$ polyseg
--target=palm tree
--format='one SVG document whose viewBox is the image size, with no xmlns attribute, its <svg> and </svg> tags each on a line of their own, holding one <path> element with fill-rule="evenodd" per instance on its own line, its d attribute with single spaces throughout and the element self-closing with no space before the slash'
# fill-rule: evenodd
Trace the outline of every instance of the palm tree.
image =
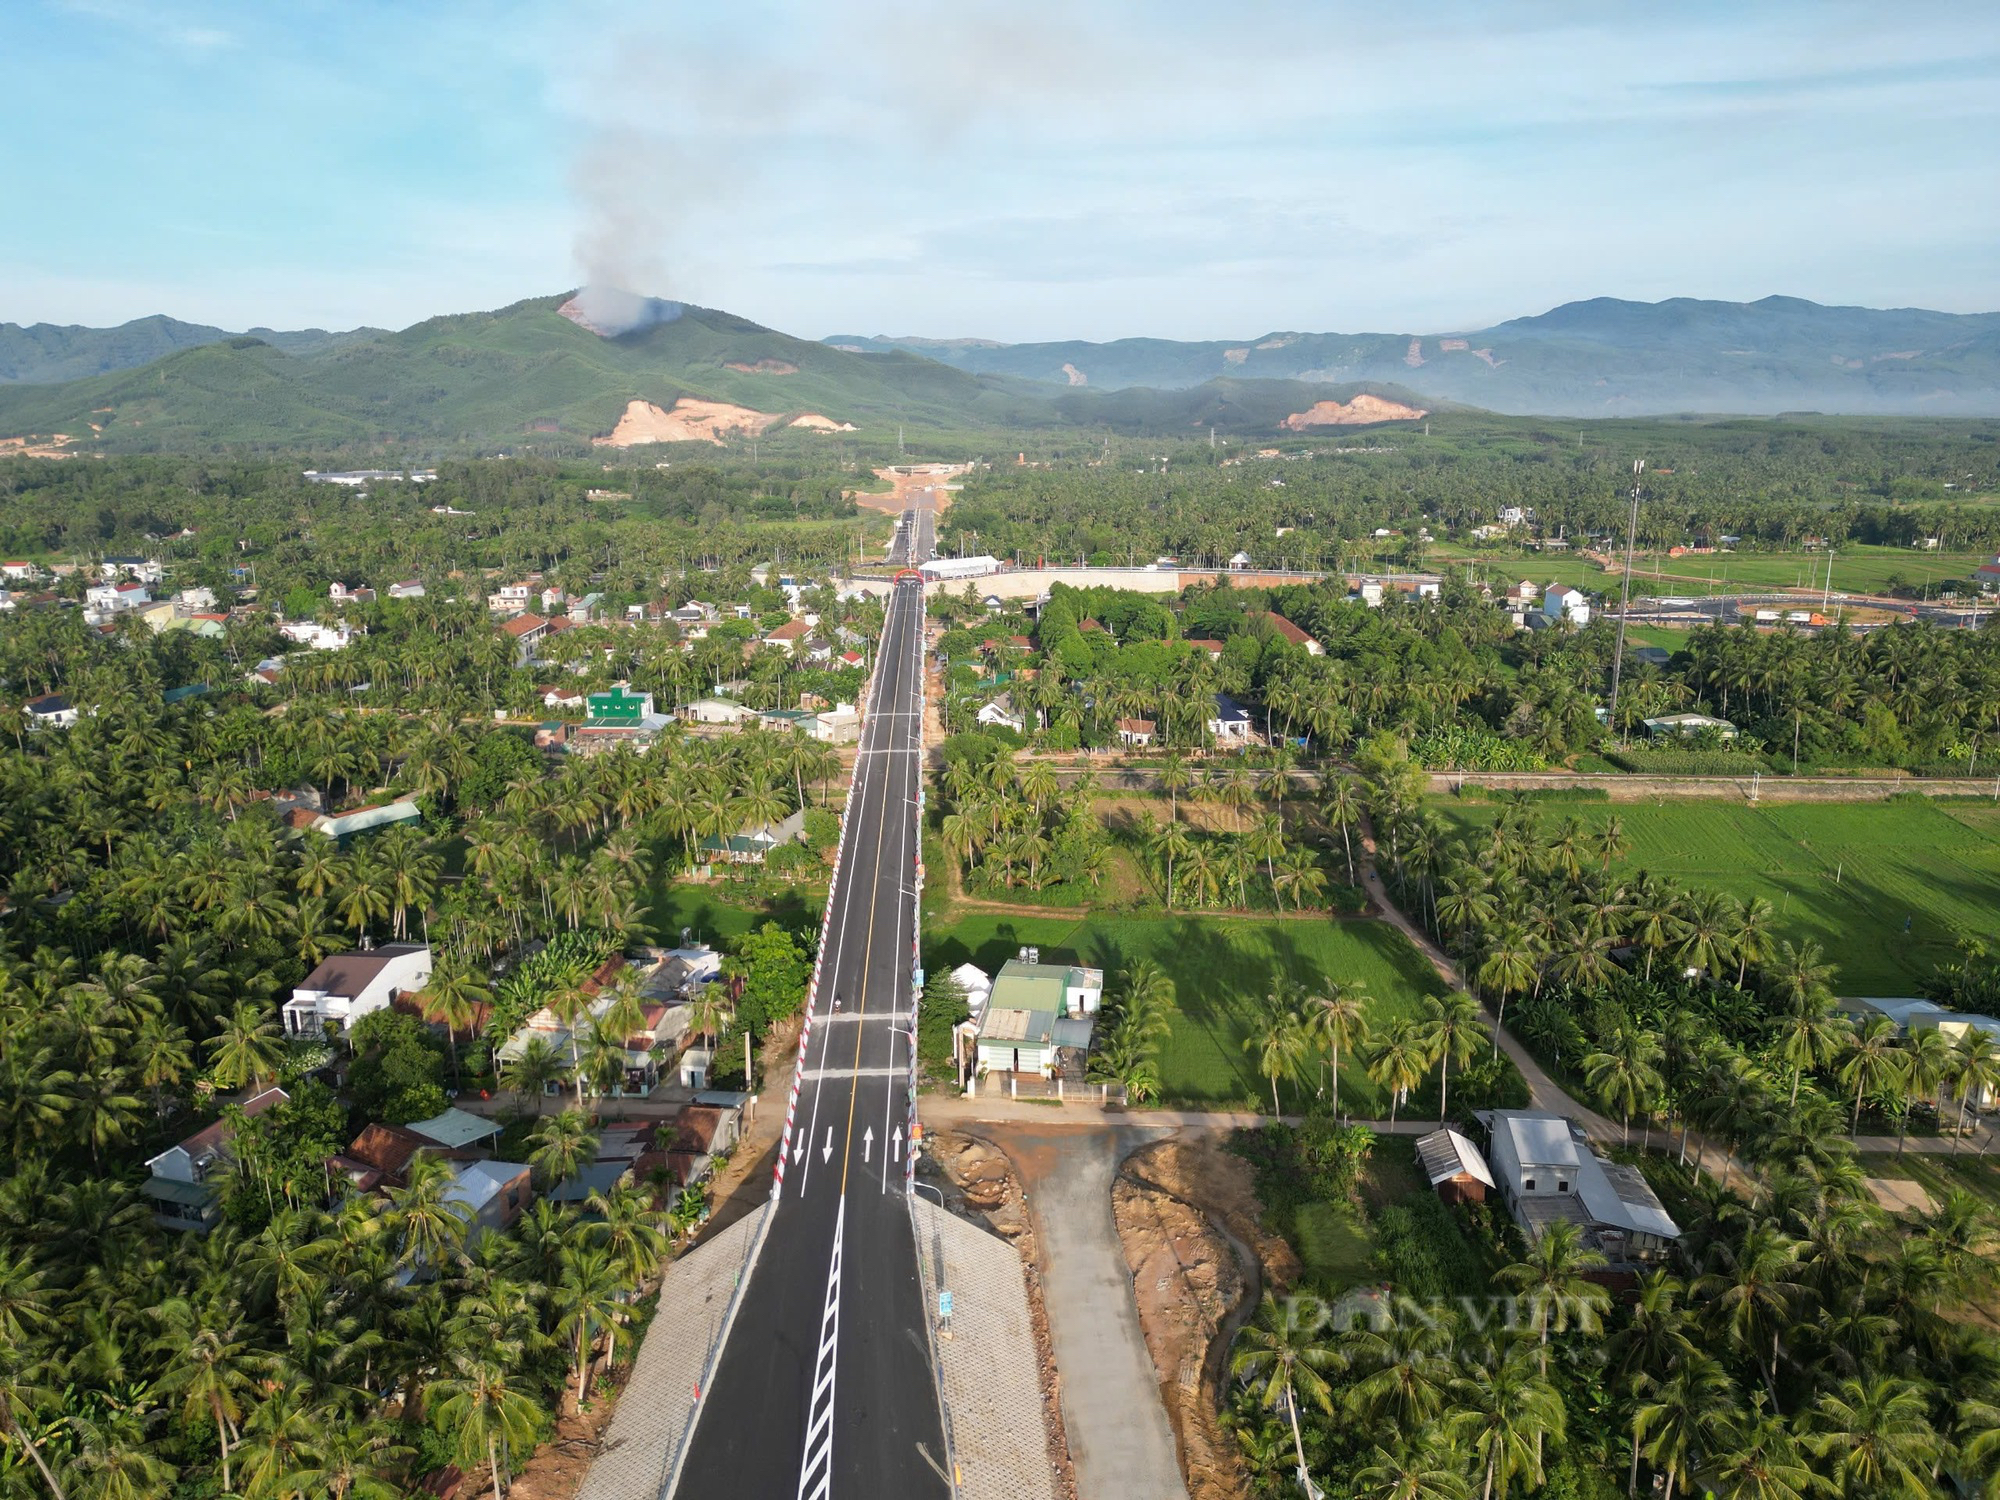
<svg viewBox="0 0 2000 1500">
<path fill-rule="evenodd" d="M 1847 1044 L 1846 1059 L 1839 1072 L 1842 1083 L 1852 1083 L 1854 1090 L 1850 1136 L 1858 1135 L 1858 1119 L 1864 1093 L 1879 1091 L 1901 1079 L 1905 1071 L 1897 1041 L 1898 1025 L 1887 1016 L 1876 1016 L 1851 1035 Z"/>
<path fill-rule="evenodd" d="M 1819 1477 L 1800 1458 L 1796 1444 L 1784 1422 L 1778 1417 L 1759 1414 L 1735 1419 L 1723 1425 L 1717 1435 L 1715 1454 L 1704 1470 L 1709 1492 L 1719 1500 L 1802 1500 L 1822 1486 Z"/>
<path fill-rule="evenodd" d="M 1547 1370 L 1547 1348 L 1550 1332 L 1566 1332 L 1573 1326 L 1580 1333 L 1595 1334 L 1601 1330 L 1603 1315 L 1610 1305 L 1610 1295 L 1602 1285 L 1588 1278 L 1588 1273 L 1602 1269 L 1607 1263 L 1603 1254 L 1584 1245 L 1577 1226 L 1563 1219 L 1549 1223 L 1530 1246 L 1525 1260 L 1500 1268 L 1494 1275 L 1495 1283 L 1527 1300 L 1540 1346 L 1543 1371 Z"/>
<path fill-rule="evenodd" d="M 451 1374 L 432 1380 L 425 1397 L 435 1423 L 456 1435 L 456 1455 L 462 1468 L 471 1469 L 484 1459 L 492 1475 L 494 1500 L 503 1500 L 507 1476 L 503 1453 L 531 1444 L 538 1419 L 533 1401 L 524 1393 L 512 1387 L 504 1363 L 477 1354 L 461 1353 L 454 1357 Z"/>
<path fill-rule="evenodd" d="M 562 1079 L 567 1071 L 567 1066 L 553 1045 L 546 1038 L 532 1037 L 524 1044 L 519 1054 L 501 1065 L 501 1083 L 517 1094 L 533 1099 L 538 1118 L 549 1085 Z"/>
<path fill-rule="evenodd" d="M 1965 1131 L 1968 1111 L 1975 1101 L 1983 1103 L 1994 1085 L 2000 1082 L 2000 1047 L 1988 1033 L 1978 1028 L 1968 1027 L 1957 1039 L 1953 1046 L 1949 1074 L 1950 1085 L 1958 1093 L 1960 1104 L 1959 1129 L 1954 1138 L 1954 1156 Z"/>
<path fill-rule="evenodd" d="M 1418 1439 L 1404 1442 L 1393 1452 L 1377 1443 L 1353 1477 L 1355 1492 L 1362 1500 L 1468 1500 L 1470 1487 L 1457 1456 L 1443 1445 Z"/>
<path fill-rule="evenodd" d="M 1737 959 L 1739 967 L 1736 982 L 1739 989 L 1743 985 L 1750 962 L 1762 962 L 1770 951 L 1771 925 L 1777 914 L 1769 902 L 1760 897 L 1744 897 L 1737 908 L 1730 928 L 1729 947 Z"/>
<path fill-rule="evenodd" d="M 1796 1106 L 1801 1078 L 1804 1072 L 1829 1065 L 1848 1043 L 1853 1031 L 1852 1023 L 1844 1016 L 1838 1014 L 1830 997 L 1808 993 L 1791 1002 L 1778 1021 L 1779 1055 L 1792 1069 L 1790 1103 Z"/>
<path fill-rule="evenodd" d="M 1340 834 L 1343 844 L 1350 887 L 1357 882 L 1352 850 L 1351 831 L 1361 818 L 1361 804 L 1358 786 L 1352 777 L 1336 777 L 1325 787 L 1321 810 L 1327 825 Z"/>
<path fill-rule="evenodd" d="M 1905 1058 L 1909 1088 L 1914 1095 L 1936 1102 L 1951 1067 L 1952 1047 L 1948 1039 L 1934 1026 L 1913 1031 L 1906 1039 Z M 1909 1112 L 1902 1113 L 1897 1155 L 1903 1154 Z"/>
<path fill-rule="evenodd" d="M 1688 1477 L 1692 1467 L 1712 1452 L 1715 1435 L 1740 1407 L 1733 1384 L 1720 1363 L 1709 1355 L 1696 1351 L 1677 1357 L 1650 1400 L 1637 1408 L 1632 1419 L 1634 1440 L 1666 1481 L 1663 1500 L 1672 1500 L 1677 1486 Z"/>
<path fill-rule="evenodd" d="M 1192 772 L 1185 759 L 1178 750 L 1169 750 L 1156 774 L 1159 785 L 1170 793 L 1170 822 L 1178 822 L 1178 795 L 1186 790 L 1192 779 Z"/>
<path fill-rule="evenodd" d="M 173 1298 L 162 1304 L 154 1315 L 162 1328 L 156 1344 L 168 1359 L 158 1387 L 163 1395 L 180 1399 L 186 1419 L 212 1421 L 218 1440 L 223 1491 L 231 1490 L 230 1435 L 244 1415 L 243 1398 L 258 1388 L 262 1364 L 248 1340 L 240 1319 L 209 1322 L 185 1298 Z"/>
<path fill-rule="evenodd" d="M 276 1075 L 287 1054 L 286 1044 L 274 1019 L 257 1002 L 247 1000 L 239 1003 L 223 1022 L 221 1032 L 206 1044 L 212 1059 L 213 1076 L 220 1087 L 235 1089 L 251 1083 L 260 1087 Z"/>
<path fill-rule="evenodd" d="M 492 993 L 470 969 L 456 962 L 444 962 L 435 969 L 425 989 L 423 997 L 425 1020 L 444 1022 L 447 1027 L 455 1087 L 459 1076 L 457 1032 L 470 1027 L 481 1006 L 491 1002 Z"/>
<path fill-rule="evenodd" d="M 1865 1379 L 1849 1378 L 1822 1394 L 1804 1418 L 1803 1446 L 1830 1468 L 1848 1495 L 1903 1496 L 1910 1500 L 1926 1500 L 1937 1491 L 1932 1480 L 1945 1453 L 1945 1444 L 1929 1420 L 1930 1401 L 1915 1382 L 1877 1373 Z"/>
<path fill-rule="evenodd" d="M 590 1361 L 600 1334 L 615 1327 L 625 1315 L 624 1289 L 607 1250 L 588 1244 L 573 1248 L 565 1257 L 561 1279 L 552 1290 L 552 1303 L 559 1313 L 558 1331 L 573 1336 L 576 1359 L 576 1405 L 581 1411 Z"/>
<path fill-rule="evenodd" d="M 1534 938 L 1528 928 L 1519 922 L 1508 922 L 1486 943 L 1484 955 L 1475 974 L 1480 985 L 1498 992 L 1500 997 L 1493 1040 L 1493 1052 L 1497 1057 L 1499 1029 L 1503 1026 L 1506 1002 L 1509 995 L 1527 990 L 1535 982 L 1537 973 L 1537 956 Z"/>
<path fill-rule="evenodd" d="M 1274 1116 L 1282 1113 L 1278 1093 L 1278 1083 L 1281 1077 L 1298 1077 L 1306 1046 L 1306 1028 L 1298 1012 L 1283 1005 L 1280 996 L 1274 995 L 1257 1031 L 1243 1040 L 1243 1050 L 1256 1056 L 1257 1070 L 1267 1078 L 1271 1086 Z"/>
<path fill-rule="evenodd" d="M 1458 1384 L 1458 1408 L 1445 1420 L 1446 1431 L 1468 1450 L 1479 1466 L 1482 1500 L 1504 1500 L 1510 1481 L 1523 1475 L 1531 1487 L 1543 1483 L 1541 1455 L 1545 1440 L 1560 1440 L 1566 1429 L 1563 1401 L 1536 1366 L 1527 1349 L 1516 1343 L 1504 1348 L 1493 1362 L 1475 1365 Z"/>
<path fill-rule="evenodd" d="M 1419 1084 L 1432 1059 L 1415 1022 L 1407 1018 L 1397 1018 L 1374 1035 L 1366 1068 L 1367 1077 L 1389 1091 L 1390 1123 L 1393 1128 L 1400 1102 L 1404 1095 Z"/>
<path fill-rule="evenodd" d="M 1658 1385 L 1659 1373 L 1669 1370 L 1677 1361 L 1695 1351 L 1687 1332 L 1687 1315 L 1677 1304 L 1687 1289 L 1682 1282 L 1664 1270 L 1641 1273 L 1632 1299 L 1629 1320 L 1611 1340 L 1614 1368 L 1628 1397 L 1634 1399 Z M 1633 1411 L 1627 1493 L 1636 1497 L 1641 1449 L 1636 1404 Z"/>
<path fill-rule="evenodd" d="M 1665 1084 L 1658 1067 L 1662 1054 L 1656 1033 L 1623 1025 L 1614 1025 L 1601 1048 L 1583 1059 L 1584 1078 L 1603 1104 L 1620 1112 L 1623 1141 L 1629 1145 L 1629 1122 L 1631 1113 L 1650 1110 Z"/>
<path fill-rule="evenodd" d="M 1448 1117 L 1448 1088 L 1449 1068 L 1455 1063 L 1462 1067 L 1469 1063 L 1477 1048 L 1477 1042 L 1488 1033 L 1477 1004 L 1467 993 L 1455 992 L 1444 997 L 1426 997 L 1420 1008 L 1419 1033 L 1422 1046 L 1438 1064 L 1440 1072 L 1440 1128 Z"/>
<path fill-rule="evenodd" d="M 571 1109 L 546 1121 L 527 1139 L 531 1150 L 528 1158 L 536 1179 L 544 1188 L 568 1179 L 596 1160 L 599 1139 L 581 1110 Z"/>
<path fill-rule="evenodd" d="M 1306 1293 L 1288 1297 L 1281 1305 L 1268 1289 L 1263 1294 L 1256 1317 L 1239 1332 L 1230 1365 L 1232 1375 L 1252 1385 L 1266 1410 L 1283 1407 L 1292 1429 L 1299 1484 L 1308 1496 L 1316 1493 L 1308 1473 L 1297 1409 L 1300 1393 L 1330 1415 L 1333 1410 L 1331 1387 L 1322 1372 L 1338 1365 L 1337 1351 L 1325 1341 L 1326 1312 L 1317 1299 Z"/>
<path fill-rule="evenodd" d="M 1341 1053 L 1365 1044 L 1368 1034 L 1366 993 L 1358 981 L 1336 981 L 1325 993 L 1309 994 L 1303 998 L 1303 1013 L 1308 1036 L 1327 1049 L 1332 1087 L 1331 1109 L 1338 1116 L 1339 1069 Z"/>
<path fill-rule="evenodd" d="M 392 1234 L 400 1240 L 395 1263 L 408 1268 L 426 1267 L 442 1275 L 449 1264 L 459 1259 L 470 1223 L 461 1205 L 446 1196 L 457 1180 L 449 1164 L 440 1158 L 419 1153 L 406 1167 L 407 1186 L 389 1190 L 385 1222 Z"/>
<path fill-rule="evenodd" d="M 1774 1408 L 1778 1400 L 1775 1378 L 1784 1327 L 1804 1289 L 1796 1279 L 1799 1245 L 1770 1223 L 1754 1223 L 1746 1227 L 1738 1239 L 1718 1242 L 1711 1253 L 1717 1268 L 1696 1280 L 1694 1290 L 1735 1344 L 1750 1354 L 1757 1364 Z"/>
<path fill-rule="evenodd" d="M 1185 823 L 1173 819 L 1153 830 L 1148 837 L 1148 852 L 1164 863 L 1166 907 L 1172 910 L 1175 887 L 1175 865 L 1177 860 L 1183 860 L 1190 854 L 1194 841 Z"/>
</svg>

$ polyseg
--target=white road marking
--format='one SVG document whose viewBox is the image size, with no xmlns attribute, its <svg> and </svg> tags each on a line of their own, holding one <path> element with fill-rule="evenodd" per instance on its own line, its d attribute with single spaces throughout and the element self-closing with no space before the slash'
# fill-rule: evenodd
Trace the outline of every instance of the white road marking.
<svg viewBox="0 0 2000 1500">
<path fill-rule="evenodd" d="M 874 1134 L 872 1125 L 864 1130 L 863 1142 L 864 1150 L 864 1163 L 869 1162 Z"/>
<path fill-rule="evenodd" d="M 828 1126 L 825 1141 L 823 1148 L 823 1161 L 830 1161 L 832 1147 L 831 1146 L 832 1125 Z"/>
<path fill-rule="evenodd" d="M 838 1209 L 816 1361 L 814 1386 L 809 1404 L 808 1423 L 797 1496 L 825 1500 L 831 1487 L 831 1455 L 839 1334 L 840 1290 L 845 1201 L 843 1196 Z"/>
</svg>

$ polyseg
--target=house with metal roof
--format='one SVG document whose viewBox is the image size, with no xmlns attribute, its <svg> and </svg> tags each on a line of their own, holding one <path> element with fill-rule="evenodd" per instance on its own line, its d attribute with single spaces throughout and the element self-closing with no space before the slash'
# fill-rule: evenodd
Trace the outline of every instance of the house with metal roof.
<svg viewBox="0 0 2000 1500">
<path fill-rule="evenodd" d="M 713 860 L 725 862 L 762 864 L 771 850 L 789 842 L 802 841 L 804 837 L 804 809 L 799 809 L 780 822 L 747 828 L 728 836 L 709 835 L 701 840 L 698 848 Z"/>
<path fill-rule="evenodd" d="M 390 802 L 356 809 L 340 814 L 321 814 L 312 823 L 313 830 L 337 841 L 344 841 L 357 834 L 372 831 L 399 823 L 420 821 L 423 813 L 414 793 Z"/>
<path fill-rule="evenodd" d="M 1088 1051 L 1103 989 L 1103 971 L 1073 964 L 1041 963 L 1038 949 L 1024 947 L 1016 958 L 1007 961 L 994 978 L 984 1007 L 978 1013 L 978 1030 L 974 1040 L 976 1065 L 985 1072 L 1032 1073 L 1048 1079 L 1071 1062 L 1079 1066 Z"/>
<path fill-rule="evenodd" d="M 489 1149 L 502 1133 L 503 1128 L 497 1121 L 454 1107 L 448 1107 L 444 1112 L 428 1119 L 409 1123 L 405 1129 L 448 1151 L 474 1153 Z"/>
<path fill-rule="evenodd" d="M 1490 1167 L 1476 1145 L 1456 1130 L 1444 1128 L 1419 1138 L 1416 1143 L 1417 1155 L 1432 1187 L 1445 1203 L 1483 1202 L 1487 1191 L 1497 1187 Z"/>
<path fill-rule="evenodd" d="M 1628 1271 L 1663 1258 L 1678 1238 L 1679 1229 L 1638 1169 L 1609 1161 L 1596 1153 L 1578 1123 L 1566 1117 L 1538 1111 L 1494 1110 L 1478 1114 L 1489 1129 L 1489 1159 L 1494 1177 L 1512 1215 L 1531 1243 L 1539 1240 L 1551 1222 L 1566 1221 L 1576 1225 L 1585 1243 L 1603 1254 L 1612 1270 Z"/>
</svg>

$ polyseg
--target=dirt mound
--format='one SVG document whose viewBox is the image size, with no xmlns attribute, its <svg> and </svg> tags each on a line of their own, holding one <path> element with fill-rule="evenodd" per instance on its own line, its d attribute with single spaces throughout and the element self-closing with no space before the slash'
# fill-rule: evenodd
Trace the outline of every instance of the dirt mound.
<svg viewBox="0 0 2000 1500">
<path fill-rule="evenodd" d="M 1295 432 L 1317 427 L 1363 425 L 1394 421 L 1412 421 L 1424 418 L 1429 412 L 1363 392 L 1347 403 L 1329 400 L 1316 403 L 1308 410 L 1285 417 L 1280 426 Z"/>
<path fill-rule="evenodd" d="M 772 358 L 765 358 L 752 362 L 726 362 L 724 367 L 737 372 L 784 376 L 798 374 L 799 367 L 793 363 Z"/>
<path fill-rule="evenodd" d="M 592 438 L 594 445 L 620 448 L 652 443 L 707 442 L 720 445 L 728 435 L 761 433 L 783 418 L 726 403 L 682 397 L 669 410 L 643 400 L 631 400 L 611 435 Z"/>
<path fill-rule="evenodd" d="M 788 425 L 792 427 L 825 432 L 852 432 L 858 430 L 852 422 L 841 422 L 817 413 L 806 413 L 792 420 Z"/>
<path fill-rule="evenodd" d="M 1160 1142 L 1127 1158 L 1113 1187 L 1113 1206 L 1144 1329 L 1191 1500 L 1248 1500 L 1250 1478 L 1219 1415 L 1229 1341 L 1267 1283 L 1281 1289 L 1297 1277 L 1299 1266 L 1282 1238 L 1264 1230 L 1247 1163 L 1225 1151 L 1215 1135 L 1204 1134 Z"/>
<path fill-rule="evenodd" d="M 66 449 L 76 440 L 70 435 L 57 433 L 45 436 L 34 435 L 0 438 L 0 456 L 22 456 L 40 458 L 59 458 L 72 456 Z M 101 425 L 92 423 L 93 431 L 101 431 Z"/>
</svg>

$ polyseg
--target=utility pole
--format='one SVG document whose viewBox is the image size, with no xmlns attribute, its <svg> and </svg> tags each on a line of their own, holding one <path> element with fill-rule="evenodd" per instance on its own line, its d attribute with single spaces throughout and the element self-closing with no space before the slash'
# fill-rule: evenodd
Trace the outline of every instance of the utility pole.
<svg viewBox="0 0 2000 1500">
<path fill-rule="evenodd" d="M 1646 460 L 1634 460 L 1633 470 L 1634 480 L 1632 488 L 1618 633 L 1615 651 L 1611 695 L 1608 716 L 1612 732 L 1617 734 L 1617 711 L 1628 620 L 1637 513 L 1641 497 L 1641 480 Z"/>
</svg>

